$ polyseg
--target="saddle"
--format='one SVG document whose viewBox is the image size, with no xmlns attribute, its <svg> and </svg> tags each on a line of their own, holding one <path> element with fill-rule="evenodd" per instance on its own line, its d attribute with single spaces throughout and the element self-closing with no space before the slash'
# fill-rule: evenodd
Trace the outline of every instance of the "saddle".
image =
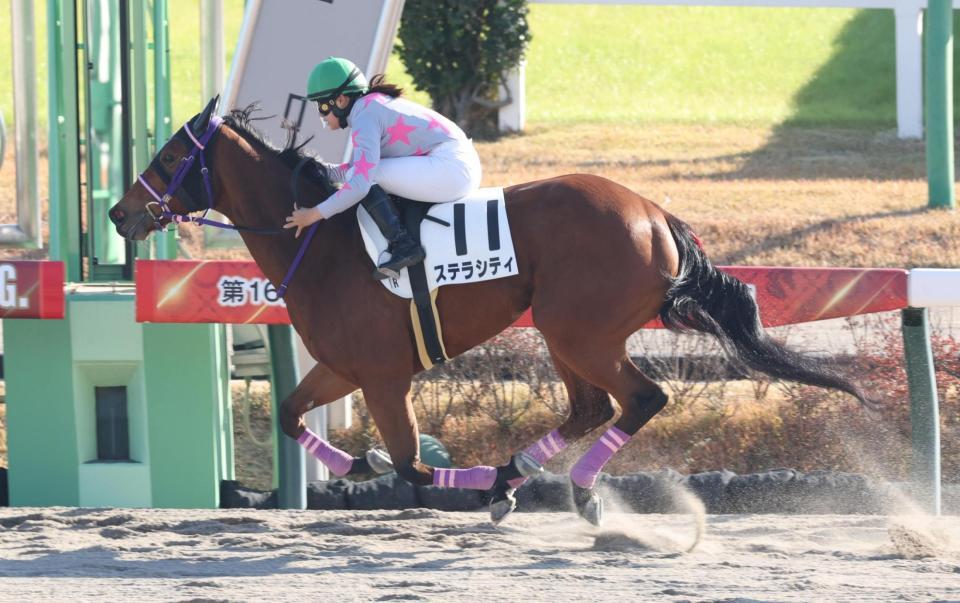
<svg viewBox="0 0 960 603">
<path fill-rule="evenodd" d="M 426 369 L 449 359 L 444 350 L 442 332 L 435 302 L 439 287 L 478 282 L 512 276 L 518 273 L 518 269 L 504 203 L 502 188 L 485 188 L 460 199 L 446 203 L 429 203 L 410 200 L 391 195 L 399 210 L 402 222 L 412 237 L 426 249 L 425 262 L 402 270 L 399 278 L 379 281 L 392 293 L 411 300 L 411 317 L 421 362 Z M 357 205 L 357 218 L 367 253 L 375 266 L 388 244 L 362 205 Z"/>
</svg>

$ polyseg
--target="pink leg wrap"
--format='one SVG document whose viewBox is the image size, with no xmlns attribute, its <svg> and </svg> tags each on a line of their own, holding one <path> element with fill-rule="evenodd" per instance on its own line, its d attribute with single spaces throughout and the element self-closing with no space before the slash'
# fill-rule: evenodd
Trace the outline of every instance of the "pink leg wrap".
<svg viewBox="0 0 960 603">
<path fill-rule="evenodd" d="M 589 489 L 593 487 L 601 470 L 614 454 L 627 443 L 631 436 L 625 433 L 612 425 L 576 464 L 572 469 L 570 474 L 573 482 L 580 487 Z"/>
<path fill-rule="evenodd" d="M 453 487 L 482 490 L 486 490 L 492 487 L 496 480 L 497 468 L 488 466 L 477 466 L 467 469 L 452 469 L 434 468 L 433 479 L 433 485 L 444 487 Z"/>
<path fill-rule="evenodd" d="M 558 454 L 567 447 L 567 443 L 560 435 L 558 430 L 554 430 L 527 448 L 524 452 L 532 456 L 539 462 L 543 464 Z M 528 479 L 523 477 L 511 480 L 507 483 L 513 488 L 517 488 Z"/>
<path fill-rule="evenodd" d="M 309 453 L 322 462 L 331 472 L 337 476 L 344 476 L 350 471 L 353 461 L 353 457 L 345 452 L 334 447 L 313 433 L 308 428 L 304 432 L 297 440 L 306 450 Z"/>
</svg>

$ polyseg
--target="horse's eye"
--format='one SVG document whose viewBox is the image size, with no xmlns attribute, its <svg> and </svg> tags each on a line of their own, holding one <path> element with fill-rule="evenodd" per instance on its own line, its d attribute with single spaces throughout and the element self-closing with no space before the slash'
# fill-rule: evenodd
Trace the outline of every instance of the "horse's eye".
<svg viewBox="0 0 960 603">
<path fill-rule="evenodd" d="M 161 158 L 164 163 L 170 163 L 174 161 L 174 157 L 170 154 L 166 153 Z"/>
</svg>

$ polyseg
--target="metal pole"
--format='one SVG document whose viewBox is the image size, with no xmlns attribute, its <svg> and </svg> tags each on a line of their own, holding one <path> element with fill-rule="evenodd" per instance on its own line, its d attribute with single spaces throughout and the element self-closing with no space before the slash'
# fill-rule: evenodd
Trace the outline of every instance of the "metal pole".
<svg viewBox="0 0 960 603">
<path fill-rule="evenodd" d="M 275 430 L 275 442 L 279 508 L 292 509 L 306 509 L 306 493 L 304 451 L 298 443 L 284 434 L 277 420 L 279 413 L 279 403 L 292 393 L 298 384 L 300 379 L 296 358 L 295 339 L 292 327 L 288 325 L 268 325 L 268 332 L 273 378 L 273 410 Z"/>
<path fill-rule="evenodd" d="M 912 477 L 918 491 L 920 501 L 930 513 L 939 515 L 941 510 L 940 432 L 938 402 L 935 373 L 929 335 L 928 312 L 926 308 L 909 308 L 902 310 L 902 327 L 904 342 L 904 349 L 911 402 L 911 435 L 913 452 Z"/>
<path fill-rule="evenodd" d="M 201 0 L 201 14 L 200 18 L 201 36 L 201 52 L 202 94 L 201 105 L 205 105 L 214 96 L 222 92 L 224 79 L 224 73 L 225 51 L 223 29 L 223 9 L 222 0 Z"/>
<path fill-rule="evenodd" d="M 122 158 L 122 148 L 125 142 L 122 136 L 122 90 L 119 76 L 121 47 L 118 31 L 117 3 L 110 0 L 91 0 L 80 3 L 82 15 L 78 20 L 84 32 L 84 36 L 81 85 L 84 89 L 84 115 L 82 140 L 85 146 L 86 235 L 86 253 L 88 257 L 88 281 L 116 280 L 121 274 L 126 260 L 126 242 L 116 232 L 108 216 L 108 209 L 121 198 L 129 183 L 125 176 Z"/>
<path fill-rule="evenodd" d="M 19 246 L 37 248 L 41 246 L 39 184 L 37 172 L 38 157 L 37 144 L 37 117 L 34 9 L 30 0 L 11 0 L 12 16 L 14 103 L 17 208 L 19 230 L 13 238 Z"/>
<path fill-rule="evenodd" d="M 956 204 L 954 186 L 953 109 L 952 0 L 929 0 L 925 18 L 926 56 L 925 68 L 926 116 L 926 148 L 928 183 L 928 208 L 954 208 Z"/>
</svg>

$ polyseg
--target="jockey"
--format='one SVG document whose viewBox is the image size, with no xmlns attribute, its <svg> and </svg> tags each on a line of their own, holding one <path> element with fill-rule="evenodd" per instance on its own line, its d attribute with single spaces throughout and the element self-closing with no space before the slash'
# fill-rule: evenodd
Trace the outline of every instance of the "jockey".
<svg viewBox="0 0 960 603">
<path fill-rule="evenodd" d="M 411 237 L 400 220 L 396 206 L 386 193 L 414 200 L 433 203 L 450 201 L 463 197 L 477 188 L 481 178 L 480 160 L 471 141 L 456 124 L 438 113 L 401 97 L 402 90 L 385 82 L 380 74 L 369 83 L 362 72 L 349 60 L 331 57 L 318 64 L 309 75 L 306 99 L 316 101 L 325 128 L 333 130 L 351 127 L 352 154 L 350 162 L 338 165 L 325 164 L 332 182 L 342 183 L 342 188 L 313 208 L 297 208 L 286 220 L 285 228 L 297 228 L 297 237 L 304 227 L 348 209 L 361 201 L 389 243 L 390 258 L 378 266 L 374 273 L 376 279 L 395 277 L 402 268 L 421 262 L 425 256 L 423 248 Z"/>
</svg>

